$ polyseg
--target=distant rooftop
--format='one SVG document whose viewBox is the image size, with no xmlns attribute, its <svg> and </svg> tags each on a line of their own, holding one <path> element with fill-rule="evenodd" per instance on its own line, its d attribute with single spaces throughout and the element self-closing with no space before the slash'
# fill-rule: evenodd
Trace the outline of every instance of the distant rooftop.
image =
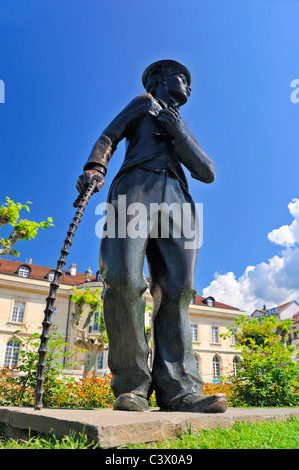
<svg viewBox="0 0 299 470">
<path fill-rule="evenodd" d="M 205 297 L 197 295 L 195 295 L 195 302 L 193 302 L 197 305 L 213 305 L 209 303 L 209 299 L 211 299 L 214 301 L 214 305 L 215 307 L 226 308 L 235 310 L 239 310 L 238 308 L 222 303 L 215 301 L 216 300 L 212 297 Z"/>
<path fill-rule="evenodd" d="M 26 262 L 21 262 L 13 260 L 7 260 L 0 257 L 0 273 L 24 277 L 31 279 L 44 280 L 49 280 L 48 278 L 49 274 L 54 272 L 56 268 L 51 267 L 47 267 Z M 60 279 L 60 283 L 63 284 L 77 285 L 86 282 L 87 278 L 85 274 L 76 272 L 76 268 L 71 275 L 71 270 L 64 270 L 62 275 Z M 28 276 L 22 276 L 20 273 L 20 268 L 24 268 L 23 272 L 28 272 L 26 268 L 30 270 Z M 91 275 L 89 279 L 91 281 L 95 281 L 97 276 Z"/>
<path fill-rule="evenodd" d="M 22 262 L 0 258 L 0 273 L 26 278 L 32 279 L 49 281 L 49 274 L 54 272 L 56 268 L 52 267 L 47 267 L 39 265 L 33 264 L 30 262 Z M 63 275 L 60 279 L 60 284 L 78 285 L 87 281 L 86 273 L 80 273 L 76 271 L 76 265 L 73 264 L 69 269 L 63 271 Z M 194 300 L 192 303 L 196 305 L 204 305 L 230 309 L 239 310 L 238 308 L 216 301 L 213 297 L 206 297 L 195 295 Z M 96 281 L 97 279 L 96 275 L 91 275 L 88 281 Z"/>
</svg>

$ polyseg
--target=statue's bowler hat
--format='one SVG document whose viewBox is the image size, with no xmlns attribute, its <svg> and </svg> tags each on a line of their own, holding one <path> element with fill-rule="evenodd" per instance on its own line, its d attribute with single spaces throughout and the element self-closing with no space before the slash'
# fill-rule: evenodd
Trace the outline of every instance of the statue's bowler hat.
<svg viewBox="0 0 299 470">
<path fill-rule="evenodd" d="M 186 77 L 188 85 L 189 87 L 191 84 L 191 74 L 189 70 L 182 64 L 174 60 L 160 60 L 153 63 L 146 68 L 142 76 L 142 83 L 146 89 L 146 85 L 147 79 L 149 75 L 152 70 L 161 68 L 166 67 L 170 67 L 176 70 L 177 70 L 177 72 L 182 74 Z"/>
</svg>

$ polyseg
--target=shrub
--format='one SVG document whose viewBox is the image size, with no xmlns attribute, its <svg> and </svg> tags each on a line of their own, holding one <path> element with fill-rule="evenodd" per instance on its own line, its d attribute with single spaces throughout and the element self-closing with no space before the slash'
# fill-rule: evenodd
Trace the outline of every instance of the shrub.
<svg viewBox="0 0 299 470">
<path fill-rule="evenodd" d="M 241 348 L 241 360 L 239 364 L 237 376 L 232 378 L 233 390 L 231 398 L 234 406 L 274 407 L 279 406 L 297 406 L 299 398 L 299 363 L 292 360 L 296 349 L 285 343 L 284 339 L 288 332 L 290 320 L 279 322 L 276 317 L 263 317 L 261 323 L 257 319 L 249 320 L 245 317 L 238 319 L 236 337 L 238 342 L 237 347 Z"/>
</svg>

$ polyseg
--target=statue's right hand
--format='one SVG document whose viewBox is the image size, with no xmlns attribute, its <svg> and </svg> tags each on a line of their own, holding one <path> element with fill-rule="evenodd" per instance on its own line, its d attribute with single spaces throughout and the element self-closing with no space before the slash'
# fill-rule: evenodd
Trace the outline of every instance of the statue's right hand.
<svg viewBox="0 0 299 470">
<path fill-rule="evenodd" d="M 104 182 L 104 174 L 97 170 L 88 170 L 83 172 L 83 174 L 79 176 L 76 186 L 76 188 L 80 194 L 83 194 L 85 190 L 92 181 L 94 175 L 96 175 L 98 182 L 96 187 L 95 192 L 98 192 L 101 187 L 103 186 Z"/>
</svg>

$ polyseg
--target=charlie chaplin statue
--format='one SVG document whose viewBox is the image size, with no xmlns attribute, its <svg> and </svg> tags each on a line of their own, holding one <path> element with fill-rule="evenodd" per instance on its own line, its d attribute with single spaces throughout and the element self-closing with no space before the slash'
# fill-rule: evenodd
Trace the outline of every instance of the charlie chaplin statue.
<svg viewBox="0 0 299 470">
<path fill-rule="evenodd" d="M 196 412 L 225 412 L 228 406 L 226 396 L 222 394 L 204 396 L 202 380 L 199 375 L 193 353 L 188 310 L 189 305 L 196 292 L 193 283 L 198 250 L 197 245 L 186 248 L 186 237 L 182 229 L 179 237 L 173 233 L 177 227 L 175 218 L 169 222 L 169 237 L 161 236 L 163 203 L 168 207 L 174 203 L 191 207 L 191 218 L 195 226 L 196 212 L 195 205 L 188 191 L 188 186 L 182 164 L 188 169 L 192 177 L 204 183 L 211 183 L 214 179 L 214 164 L 204 153 L 186 124 L 180 117 L 180 107 L 186 103 L 190 95 L 191 74 L 185 66 L 174 60 L 161 60 L 150 65 L 143 73 L 142 81 L 147 93 L 136 97 L 127 106 L 108 126 L 96 142 L 77 182 L 77 189 L 81 194 L 94 175 L 98 175 L 98 190 L 103 185 L 108 163 L 121 140 L 125 138 L 127 142 L 125 159 L 110 188 L 107 201 L 115 209 L 115 236 L 102 237 L 100 251 L 100 273 L 104 284 L 103 297 L 103 312 L 109 344 L 108 364 L 112 374 L 111 386 L 116 398 L 114 410 L 147 411 L 149 395 L 155 390 L 157 403 L 161 410 Z M 145 301 L 143 294 L 148 286 L 142 273 L 146 255 L 150 278 L 150 291 L 154 301 L 153 315 L 154 357 L 151 371 L 148 364 L 149 349 L 144 328 Z M 123 231 L 124 226 L 128 226 L 133 217 L 128 207 L 135 202 L 142 203 L 147 215 L 144 219 L 144 236 L 133 237 Z M 120 196 L 125 196 L 125 202 L 120 206 Z M 158 208 L 153 218 L 153 207 Z"/>
</svg>

